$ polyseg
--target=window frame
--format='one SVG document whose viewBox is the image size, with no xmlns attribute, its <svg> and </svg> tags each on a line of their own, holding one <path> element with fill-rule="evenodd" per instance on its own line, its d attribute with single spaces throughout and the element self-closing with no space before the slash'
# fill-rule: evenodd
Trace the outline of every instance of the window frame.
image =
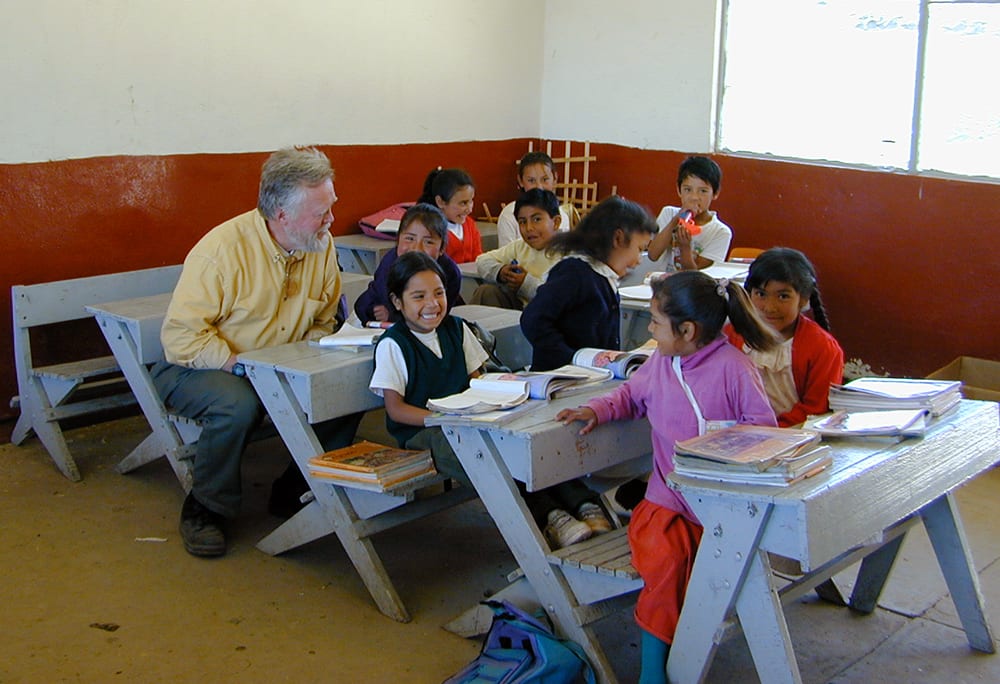
<svg viewBox="0 0 1000 684">
<path fill-rule="evenodd" d="M 943 5 L 1000 5 L 1000 0 L 913 0 L 919 3 L 914 80 L 913 86 L 912 115 L 907 168 L 826 159 L 822 160 L 763 152 L 739 151 L 727 149 L 722 143 L 722 111 L 726 85 L 725 78 L 728 55 L 727 50 L 729 28 L 730 0 L 721 0 L 721 12 L 718 65 L 714 112 L 713 148 L 716 152 L 738 157 L 775 160 L 851 169 L 873 170 L 926 177 L 974 181 L 1000 184 L 1000 176 L 995 176 L 920 169 L 920 137 L 922 129 L 923 99 L 927 44 L 930 27 L 930 5 Z"/>
</svg>

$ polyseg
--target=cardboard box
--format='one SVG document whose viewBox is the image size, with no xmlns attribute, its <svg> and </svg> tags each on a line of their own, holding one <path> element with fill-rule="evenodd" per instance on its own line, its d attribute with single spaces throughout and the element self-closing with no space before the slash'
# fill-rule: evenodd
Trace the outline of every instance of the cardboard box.
<svg viewBox="0 0 1000 684">
<path fill-rule="evenodd" d="M 966 356 L 962 356 L 955 359 L 944 367 L 936 370 L 927 376 L 929 379 L 958 380 L 963 382 L 962 393 L 965 398 L 972 399 L 995 401 L 1000 401 L 1000 362 Z"/>
</svg>

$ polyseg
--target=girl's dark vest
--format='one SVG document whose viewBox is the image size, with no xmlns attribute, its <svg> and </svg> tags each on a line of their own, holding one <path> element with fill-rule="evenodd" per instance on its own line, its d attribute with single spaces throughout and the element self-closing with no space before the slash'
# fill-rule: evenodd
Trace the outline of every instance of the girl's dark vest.
<svg viewBox="0 0 1000 684">
<path fill-rule="evenodd" d="M 458 393 L 468 389 L 469 382 L 462 342 L 465 325 L 460 318 L 448 315 L 437 329 L 442 355 L 440 359 L 428 348 L 414 336 L 404 321 L 397 322 L 382 336 L 395 340 L 402 352 L 407 371 L 407 381 L 404 398 L 405 402 L 424 409 L 428 400 Z M 387 428 L 401 447 L 423 428 L 396 422 L 386 415 Z"/>
</svg>

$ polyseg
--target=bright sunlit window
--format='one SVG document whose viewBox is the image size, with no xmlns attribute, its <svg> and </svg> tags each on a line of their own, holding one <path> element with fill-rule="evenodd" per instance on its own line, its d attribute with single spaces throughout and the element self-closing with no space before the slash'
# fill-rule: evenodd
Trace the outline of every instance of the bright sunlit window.
<svg viewBox="0 0 1000 684">
<path fill-rule="evenodd" d="M 727 0 L 718 142 L 719 150 L 773 155 L 778 157 L 828 161 L 918 171 L 1000 178 L 1000 0 Z"/>
</svg>

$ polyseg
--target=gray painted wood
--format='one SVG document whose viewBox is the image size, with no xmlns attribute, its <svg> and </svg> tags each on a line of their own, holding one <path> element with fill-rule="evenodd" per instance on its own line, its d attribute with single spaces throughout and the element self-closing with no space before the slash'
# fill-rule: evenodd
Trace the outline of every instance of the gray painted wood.
<svg viewBox="0 0 1000 684">
<path fill-rule="evenodd" d="M 560 409 L 580 405 L 590 396 L 608 391 L 616 383 L 609 383 L 582 393 L 554 400 L 501 425 L 468 425 L 459 417 L 442 417 L 439 421 L 487 509 L 541 604 L 562 636 L 574 640 L 583 647 L 602 682 L 616 682 L 616 676 L 600 645 L 592 627 L 593 622 L 634 600 L 633 595 L 642 583 L 638 580 L 601 572 L 572 565 L 563 565 L 561 558 L 569 553 L 560 552 L 558 563 L 553 564 L 550 550 L 518 491 L 515 481 L 521 481 L 534 490 L 638 458 L 651 451 L 648 422 L 640 421 L 609 423 L 585 436 L 578 435 L 580 424 L 565 426 L 553 420 Z M 465 629 L 476 621 L 466 615 L 458 624 Z M 609 535 L 622 535 L 622 530 Z"/>
<path fill-rule="evenodd" d="M 118 372 L 118 368 L 107 356 L 41 367 L 34 364 L 30 331 L 33 327 L 83 319 L 91 315 L 85 306 L 128 294 L 137 296 L 172 290 L 180 273 L 181 265 L 163 267 L 28 285 L 16 285 L 11 288 L 13 319 L 13 343 L 20 415 L 12 432 L 11 443 L 20 444 L 33 433 L 37 435 L 61 472 L 70 480 L 79 481 L 80 473 L 60 428 L 59 421 L 64 418 L 91 415 L 131 403 L 129 393 L 120 393 L 113 398 L 99 397 L 69 403 L 77 391 L 86 387 L 109 387 L 107 375 Z"/>
<path fill-rule="evenodd" d="M 1000 420 L 996 403 L 964 401 L 956 412 L 937 420 L 926 436 L 893 443 L 861 440 L 832 442 L 834 463 L 829 471 L 787 488 L 729 485 L 671 475 L 669 484 L 681 492 L 705 527 L 668 665 L 671 681 L 702 682 L 719 638 L 735 606 L 762 681 L 798 682 L 799 676 L 780 604 L 764 570 L 770 569 L 766 551 L 799 560 L 805 570 L 815 569 L 800 581 L 798 586 L 812 586 L 865 555 L 873 560 L 865 570 L 861 609 L 870 608 L 887 574 L 895 550 L 878 551 L 883 544 L 895 545 L 912 517 L 919 514 L 935 544 L 935 549 L 972 647 L 992 653 L 993 643 L 967 543 L 950 492 L 996 463 L 1000 456 Z"/>
</svg>

